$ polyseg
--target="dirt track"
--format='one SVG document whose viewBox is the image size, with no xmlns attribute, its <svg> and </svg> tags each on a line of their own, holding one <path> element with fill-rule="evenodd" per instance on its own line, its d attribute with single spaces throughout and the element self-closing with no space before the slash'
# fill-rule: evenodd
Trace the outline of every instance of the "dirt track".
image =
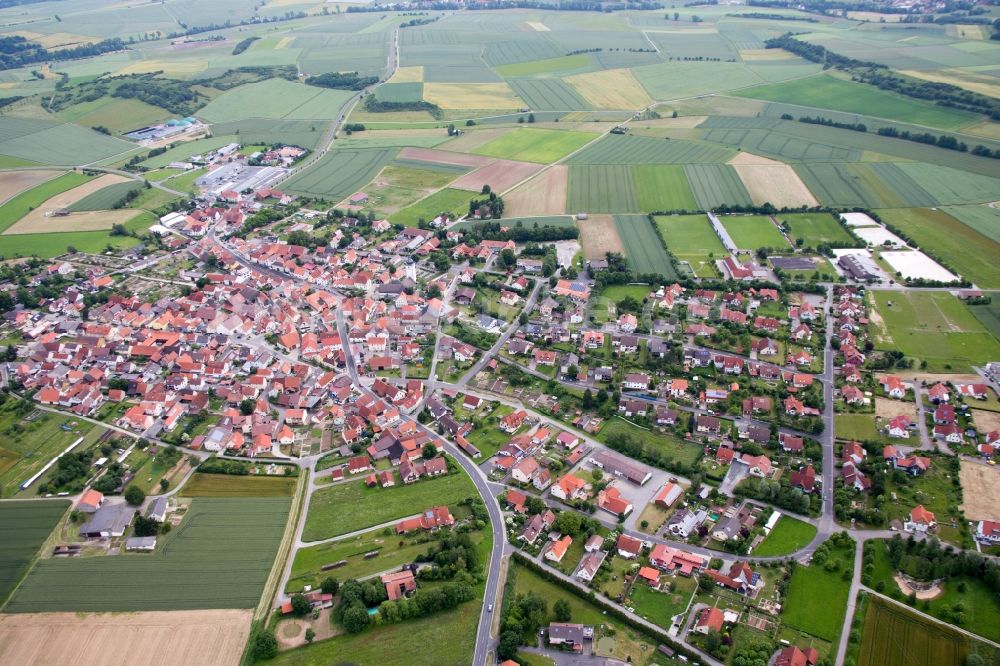
<svg viewBox="0 0 1000 666">
<path fill-rule="evenodd" d="M 222 610 L 84 614 L 70 613 L 0 614 L 0 664 L 16 664 L 20 666 L 47 666 L 58 664 L 81 666 L 166 666 L 195 664 L 213 666 L 228 666 L 238 664 L 249 633 L 252 610 Z"/>
</svg>

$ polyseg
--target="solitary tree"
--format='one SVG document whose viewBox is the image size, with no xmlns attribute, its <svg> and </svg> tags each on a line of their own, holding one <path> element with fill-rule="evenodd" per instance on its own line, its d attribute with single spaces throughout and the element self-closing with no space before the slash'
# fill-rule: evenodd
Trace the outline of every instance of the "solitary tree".
<svg viewBox="0 0 1000 666">
<path fill-rule="evenodd" d="M 259 633 L 255 638 L 252 652 L 255 660 L 266 660 L 274 658 L 278 652 L 277 642 L 273 632 L 265 630 Z"/>
<path fill-rule="evenodd" d="M 435 457 L 438 453 L 436 445 L 432 442 L 427 442 L 422 449 L 422 456 L 426 459 L 430 459 Z"/>
<path fill-rule="evenodd" d="M 138 506 L 142 504 L 146 497 L 144 491 L 136 485 L 131 485 L 125 489 L 124 496 L 125 499 L 128 504 L 134 506 Z"/>
<path fill-rule="evenodd" d="M 561 599 L 556 601 L 553 607 L 556 620 L 560 622 L 569 622 L 571 618 L 571 609 L 569 603 L 565 599 Z"/>
<path fill-rule="evenodd" d="M 303 616 L 309 613 L 311 606 L 310 602 L 301 594 L 296 594 L 291 597 L 292 612 L 297 616 Z"/>
<path fill-rule="evenodd" d="M 321 591 L 325 594 L 336 594 L 339 589 L 339 583 L 337 579 L 333 577 L 327 577 L 322 580 L 320 585 Z"/>
<path fill-rule="evenodd" d="M 306 629 L 305 635 L 305 639 L 307 643 L 311 644 L 315 637 L 315 631 L 311 627 Z"/>
</svg>

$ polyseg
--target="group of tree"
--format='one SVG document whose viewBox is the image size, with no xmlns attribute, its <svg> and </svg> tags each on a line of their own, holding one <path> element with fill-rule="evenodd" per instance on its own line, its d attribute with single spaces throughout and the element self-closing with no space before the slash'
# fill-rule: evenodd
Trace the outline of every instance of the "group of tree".
<svg viewBox="0 0 1000 666">
<path fill-rule="evenodd" d="M 361 90 L 378 82 L 378 77 L 361 75 L 356 71 L 350 72 L 328 72 L 310 77 L 306 79 L 306 83 L 310 85 L 334 89 L 351 90 Z"/>
<path fill-rule="evenodd" d="M 52 50 L 47 49 L 37 42 L 30 41 L 24 37 L 19 35 L 0 36 L 0 69 L 12 69 L 38 63 L 76 59 L 95 56 L 124 49 L 126 44 L 120 39 L 116 38 L 103 40 L 95 43 Z"/>
<path fill-rule="evenodd" d="M 237 43 L 234 47 L 232 51 L 232 55 L 238 55 L 242 53 L 248 49 L 254 42 L 261 38 L 256 36 L 252 36 L 244 39 Z"/>
<path fill-rule="evenodd" d="M 403 111 L 424 111 L 430 114 L 434 119 L 439 119 L 443 116 L 443 112 L 438 105 L 423 100 L 407 101 L 392 101 L 380 100 L 374 95 L 367 95 L 364 100 L 364 109 L 369 112 L 374 113 L 389 113 Z"/>
<path fill-rule="evenodd" d="M 580 235 L 576 225 L 557 226 L 551 225 L 541 225 L 536 221 L 527 227 L 521 219 L 512 223 L 486 222 L 470 226 L 463 230 L 466 241 L 473 246 L 482 240 L 513 240 L 517 243 L 537 243 L 576 239 Z"/>
</svg>

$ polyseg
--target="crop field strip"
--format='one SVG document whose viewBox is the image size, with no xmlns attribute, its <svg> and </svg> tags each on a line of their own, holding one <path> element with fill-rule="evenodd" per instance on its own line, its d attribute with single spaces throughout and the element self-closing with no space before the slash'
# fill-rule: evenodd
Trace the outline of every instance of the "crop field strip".
<svg viewBox="0 0 1000 666">
<path fill-rule="evenodd" d="M 817 163 L 813 164 L 798 164 L 794 166 L 803 181 L 824 205 L 835 206 L 864 206 L 874 208 L 882 208 L 937 205 L 938 201 L 909 177 L 897 165 L 890 163 Z"/>
<path fill-rule="evenodd" d="M 511 86 L 521 99 L 525 101 L 530 108 L 540 110 L 565 111 L 581 111 L 593 108 L 590 104 L 579 95 L 577 91 L 562 80 L 557 78 L 515 78 L 508 80 Z"/>
<path fill-rule="evenodd" d="M 600 140 L 590 145 L 566 161 L 570 164 L 703 164 L 724 163 L 735 154 L 735 150 L 705 142 L 681 140 L 665 140 L 648 137 L 610 134 Z"/>
<path fill-rule="evenodd" d="M 627 213 L 640 212 L 638 201 L 632 179 L 631 166 L 625 165 L 586 164 L 569 166 L 567 197 L 567 207 L 570 212 Z"/>
<path fill-rule="evenodd" d="M 633 215 L 615 215 L 614 219 L 618 234 L 624 246 L 626 259 L 633 271 L 639 274 L 647 274 L 654 273 L 662 275 L 669 280 L 676 280 L 678 276 L 660 238 L 647 216 Z"/>
<path fill-rule="evenodd" d="M 370 150 L 333 150 L 307 169 L 296 174 L 282 184 L 283 190 L 338 200 L 345 198 L 370 181 L 376 173 L 396 156 L 396 149 L 374 149 Z"/>
<path fill-rule="evenodd" d="M 958 633 L 938 623 L 931 622 L 879 598 L 869 597 L 863 627 L 863 632 L 858 662 L 858 666 L 936 666 L 963 663 L 970 650 L 969 639 Z"/>
<path fill-rule="evenodd" d="M 636 191 L 640 210 L 646 212 L 677 210 L 696 210 L 697 204 L 682 166 L 678 165 L 633 165 L 632 176 Z"/>
<path fill-rule="evenodd" d="M 38 207 L 55 195 L 68 191 L 91 180 L 91 178 L 77 173 L 66 173 L 56 178 L 48 180 L 10 199 L 0 207 L 0 232 L 4 231 L 13 225 L 32 210 Z"/>
<path fill-rule="evenodd" d="M 143 190 L 143 182 L 131 181 L 112 184 L 82 198 L 69 206 L 69 212 L 98 211 L 109 210 L 125 196 L 131 192 Z"/>
<path fill-rule="evenodd" d="M 30 563 L 69 506 L 69 502 L 65 500 L 36 500 L 32 501 L 0 503 L 0 607 L 25 573 Z"/>
<path fill-rule="evenodd" d="M 473 154 L 520 161 L 535 162 L 547 164 L 557 161 L 586 145 L 597 137 L 595 133 L 558 130 L 518 128 L 472 150 Z"/>
<path fill-rule="evenodd" d="M 207 608 L 253 608 L 258 602 L 266 579 L 271 569 L 288 516 L 291 501 L 286 498 L 244 498 L 235 499 L 198 498 L 193 500 L 180 525 L 167 535 L 159 537 L 156 553 L 39 561 L 9 602 L 6 612 L 35 612 L 68 611 L 81 612 L 202 609 Z"/>
<path fill-rule="evenodd" d="M 967 226 L 996 242 L 1000 244 L 1000 209 L 984 205 L 978 206 L 952 206 L 941 208 L 947 213 Z"/>
<path fill-rule="evenodd" d="M 135 144 L 108 136 L 73 124 L 59 124 L 0 115 L 0 154 L 34 161 L 39 163 L 57 165 L 83 165 L 116 155 L 123 154 L 135 149 Z"/>
<path fill-rule="evenodd" d="M 723 204 L 751 206 L 752 201 L 746 189 L 734 168 L 725 164 L 688 164 L 684 166 L 684 171 L 695 199 L 702 210 L 711 210 Z"/>
</svg>

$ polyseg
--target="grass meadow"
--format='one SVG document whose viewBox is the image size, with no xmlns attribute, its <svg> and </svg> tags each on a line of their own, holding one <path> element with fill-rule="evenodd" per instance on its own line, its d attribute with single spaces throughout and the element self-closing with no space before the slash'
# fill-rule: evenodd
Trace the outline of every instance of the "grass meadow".
<svg viewBox="0 0 1000 666">
<path fill-rule="evenodd" d="M 762 557 L 767 556 L 778 556 L 794 552 L 806 546 L 815 537 L 817 530 L 815 526 L 787 515 L 783 515 L 767 537 L 757 547 L 753 552 L 754 556 Z"/>
<path fill-rule="evenodd" d="M 762 247 L 788 247 L 788 243 L 776 226 L 766 215 L 726 215 L 720 217 L 721 222 L 738 248 L 752 250 Z"/>
<path fill-rule="evenodd" d="M 213 608 L 250 608 L 256 606 L 274 561 L 289 516 L 290 498 L 200 498 L 193 500 L 180 525 L 169 533 L 158 538 L 157 550 L 151 554 L 131 554 L 73 559 L 48 559 L 38 562 L 6 607 L 7 612 L 91 612 L 159 610 L 183 610 Z"/>
<path fill-rule="evenodd" d="M 874 297 L 880 322 L 876 321 L 878 333 L 875 337 L 876 349 L 898 349 L 908 356 L 927 363 L 927 369 L 933 372 L 953 370 L 962 372 L 1000 357 L 1000 343 L 982 324 L 962 302 L 948 292 L 875 292 Z"/>
<path fill-rule="evenodd" d="M 786 222 L 789 228 L 789 235 L 793 242 L 802 241 L 802 246 L 816 248 L 821 244 L 828 244 L 834 247 L 849 246 L 855 242 L 847 230 L 829 213 L 790 213 L 788 214 L 778 214 L 777 219 L 781 222 Z"/>
<path fill-rule="evenodd" d="M 527 128 L 518 128 L 470 151 L 476 154 L 514 160 L 548 164 L 559 160 L 582 147 L 598 136 L 588 132 Z"/>
<path fill-rule="evenodd" d="M 314 541 L 351 532 L 416 514 L 434 506 L 451 505 L 476 493 L 469 478 L 462 471 L 450 471 L 448 475 L 435 479 L 426 479 L 410 485 L 398 485 L 387 488 L 369 488 L 360 480 L 342 483 L 318 490 L 312 496 L 302 538 L 306 541 Z"/>
<path fill-rule="evenodd" d="M 442 213 L 451 213 L 454 218 L 468 213 L 469 202 L 478 195 L 469 191 L 449 188 L 445 188 L 393 214 L 389 218 L 390 222 L 402 224 L 406 226 L 417 226 L 421 218 L 429 222 Z"/>
<path fill-rule="evenodd" d="M 840 564 L 835 571 L 827 571 L 824 565 L 798 566 L 793 574 L 783 606 L 782 617 L 785 624 L 813 636 L 833 642 L 837 640 L 846 610 L 851 579 L 844 580 L 842 574 L 844 570 L 851 570 L 854 557 L 854 545 L 845 548 L 830 548 L 830 560 L 839 560 Z"/>
<path fill-rule="evenodd" d="M 605 422 L 599 433 L 598 439 L 605 441 L 614 434 L 626 434 L 648 446 L 663 450 L 679 463 L 689 466 L 694 465 L 702 455 L 702 448 L 672 436 L 667 436 L 655 431 L 642 429 L 620 418 L 612 418 Z"/>
<path fill-rule="evenodd" d="M 67 500 L 7 502 L 0 504 L 0 607 L 27 570 L 29 565 L 42 545 L 70 504 Z"/>
<path fill-rule="evenodd" d="M 672 254 L 680 260 L 688 262 L 697 276 L 711 277 L 717 274 L 713 265 L 714 260 L 723 258 L 726 253 L 725 249 L 705 215 L 673 215 L 655 217 L 655 222 L 665 243 Z"/>
<path fill-rule="evenodd" d="M 188 497 L 290 497 L 294 492 L 298 477 L 286 476 L 245 476 L 199 473 L 195 473 L 183 487 L 181 494 Z"/>
</svg>

